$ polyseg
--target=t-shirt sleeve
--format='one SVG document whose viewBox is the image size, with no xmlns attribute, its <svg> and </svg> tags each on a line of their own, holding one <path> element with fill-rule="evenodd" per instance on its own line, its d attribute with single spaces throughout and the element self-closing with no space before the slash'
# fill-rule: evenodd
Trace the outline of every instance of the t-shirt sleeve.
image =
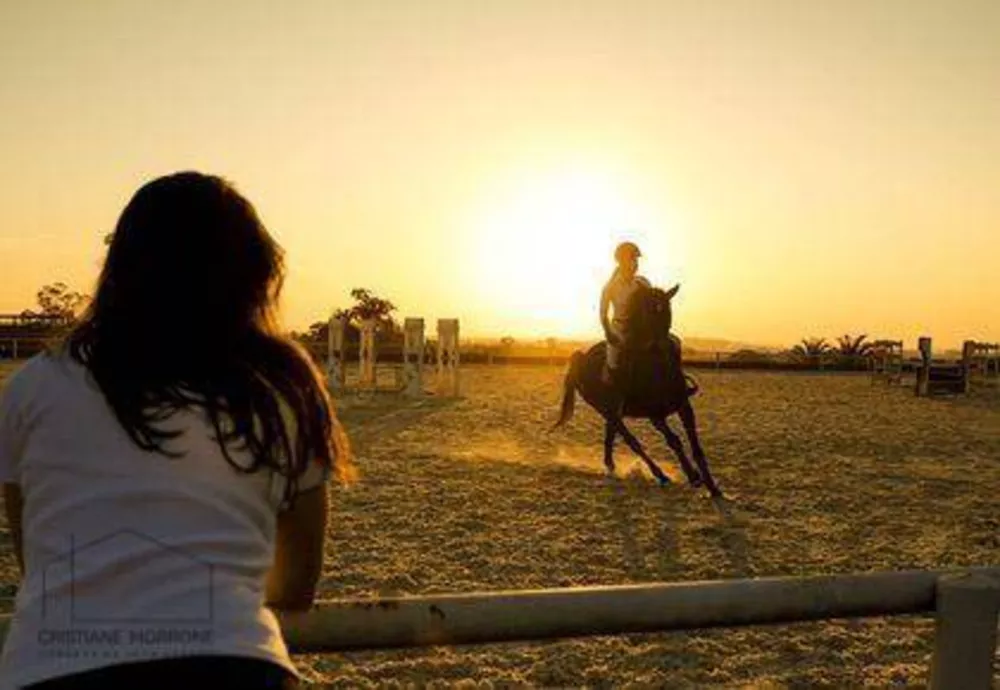
<svg viewBox="0 0 1000 690">
<path fill-rule="evenodd" d="M 305 472 L 299 477 L 298 484 L 298 491 L 299 493 L 313 489 L 329 481 L 330 475 L 330 469 L 322 466 L 318 460 L 312 459 Z"/>
<path fill-rule="evenodd" d="M 297 486 L 298 494 L 313 489 L 328 481 L 330 476 L 330 470 L 326 468 L 315 458 L 311 458 L 305 471 L 298 477 Z M 281 399 L 280 408 L 285 429 L 292 446 L 297 435 L 297 425 L 292 409 Z"/>
<path fill-rule="evenodd" d="M 9 483 L 19 483 L 20 471 L 20 458 L 23 448 L 23 433 L 21 421 L 21 411 L 17 386 L 11 385 L 13 381 L 9 378 L 7 382 L 0 390 L 0 482 Z"/>
</svg>

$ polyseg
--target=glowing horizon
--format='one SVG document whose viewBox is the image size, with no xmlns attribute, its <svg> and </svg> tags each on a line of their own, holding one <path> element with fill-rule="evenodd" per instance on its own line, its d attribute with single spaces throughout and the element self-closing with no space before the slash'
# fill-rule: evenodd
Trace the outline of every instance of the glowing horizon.
<svg viewBox="0 0 1000 690">
<path fill-rule="evenodd" d="M 0 147 L 1 313 L 32 307 L 36 288 L 57 280 L 89 293 L 104 250 L 101 240 L 134 190 L 153 176 L 191 168 L 224 175 L 248 196 L 287 253 L 289 274 L 283 304 L 285 326 L 299 331 L 349 302 L 349 289 L 364 286 L 395 302 L 403 316 L 460 317 L 464 337 L 596 338 L 598 291 L 612 270 L 610 251 L 619 239 L 635 239 L 645 252 L 640 271 L 662 286 L 681 283 L 674 324 L 682 335 L 778 346 L 849 333 L 914 340 L 925 333 L 946 348 L 968 339 L 1000 341 L 1000 286 L 994 269 L 999 251 L 1000 101 L 993 96 L 1000 74 L 1000 5 L 982 0 L 943 5 L 927 0 L 846 1 L 828 6 L 773 0 L 699 6 L 681 2 L 563 3 L 515 0 L 487 7 L 452 1 L 340 5 L 307 1 L 279 9 L 260 0 L 212 4 L 11 4 L 0 10 Z"/>
</svg>

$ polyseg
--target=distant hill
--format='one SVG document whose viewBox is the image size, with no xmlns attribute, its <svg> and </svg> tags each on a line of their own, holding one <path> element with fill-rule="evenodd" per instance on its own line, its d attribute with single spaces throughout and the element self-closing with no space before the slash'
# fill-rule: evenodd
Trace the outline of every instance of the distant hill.
<svg viewBox="0 0 1000 690">
<path fill-rule="evenodd" d="M 690 337 L 683 337 L 683 342 L 686 349 L 707 352 L 717 352 L 728 353 L 743 350 L 753 350 L 759 352 L 780 352 L 782 348 L 716 338 L 708 338 L 694 336 Z"/>
<path fill-rule="evenodd" d="M 710 353 L 730 353 L 742 350 L 753 350 L 759 352 L 780 352 L 783 348 L 742 342 L 719 338 L 710 338 L 694 336 L 688 337 L 682 336 L 685 350 L 690 351 Z M 587 340 L 554 338 L 550 339 L 542 338 L 529 338 L 519 339 L 515 338 L 510 350 L 517 352 L 546 351 L 553 350 L 557 352 L 569 351 L 589 346 L 597 340 Z M 471 338 L 465 340 L 466 346 L 492 348 L 500 345 L 500 338 Z"/>
</svg>

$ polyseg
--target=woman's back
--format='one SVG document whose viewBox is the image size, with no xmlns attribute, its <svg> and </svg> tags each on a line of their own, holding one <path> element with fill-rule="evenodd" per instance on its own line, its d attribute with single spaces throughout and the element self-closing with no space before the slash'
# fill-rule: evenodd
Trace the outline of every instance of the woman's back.
<svg viewBox="0 0 1000 690">
<path fill-rule="evenodd" d="M 223 459 L 211 424 L 196 410 L 179 410 L 163 425 L 185 432 L 168 445 L 184 455 L 169 459 L 138 448 L 123 430 L 85 369 L 66 355 L 38 356 L 11 378 L 4 391 L 2 417 L 5 443 L 18 446 L 0 453 L 0 463 L 18 457 L 17 467 L 2 466 L 3 480 L 19 483 L 24 496 L 23 531 L 32 535 L 24 550 L 26 575 L 18 596 L 18 613 L 4 649 L 0 676 L 15 683 L 30 682 L 57 666 L 65 673 L 107 664 L 106 659 L 131 660 L 188 653 L 239 654 L 269 659 L 292 668 L 273 614 L 264 607 L 263 582 L 272 562 L 276 512 L 283 493 L 283 480 L 271 471 L 242 474 Z M 302 491 L 324 480 L 320 466 L 299 480 Z M 251 463 L 246 450 L 232 450 L 229 455 L 236 463 Z"/>
</svg>

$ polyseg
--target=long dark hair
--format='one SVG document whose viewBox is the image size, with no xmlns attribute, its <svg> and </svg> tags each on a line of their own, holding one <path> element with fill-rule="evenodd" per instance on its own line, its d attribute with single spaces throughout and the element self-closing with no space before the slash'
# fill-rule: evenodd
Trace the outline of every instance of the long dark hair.
<svg viewBox="0 0 1000 690">
<path fill-rule="evenodd" d="M 89 370 L 123 428 L 139 447 L 173 457 L 166 443 L 182 432 L 168 428 L 165 420 L 178 409 L 202 408 L 211 422 L 225 459 L 236 469 L 248 473 L 267 467 L 287 477 L 285 501 L 294 500 L 298 478 L 311 462 L 319 462 L 347 481 L 353 473 L 348 442 L 335 414 L 318 369 L 303 348 L 278 332 L 275 311 L 284 276 L 283 253 L 261 222 L 253 206 L 223 179 L 194 172 L 182 172 L 152 180 L 137 191 L 118 219 L 92 303 L 66 339 L 70 355 Z M 247 448 L 254 460 L 249 466 L 233 461 L 231 448 Z M 294 420 L 294 439 L 284 420 L 283 405 Z"/>
</svg>

